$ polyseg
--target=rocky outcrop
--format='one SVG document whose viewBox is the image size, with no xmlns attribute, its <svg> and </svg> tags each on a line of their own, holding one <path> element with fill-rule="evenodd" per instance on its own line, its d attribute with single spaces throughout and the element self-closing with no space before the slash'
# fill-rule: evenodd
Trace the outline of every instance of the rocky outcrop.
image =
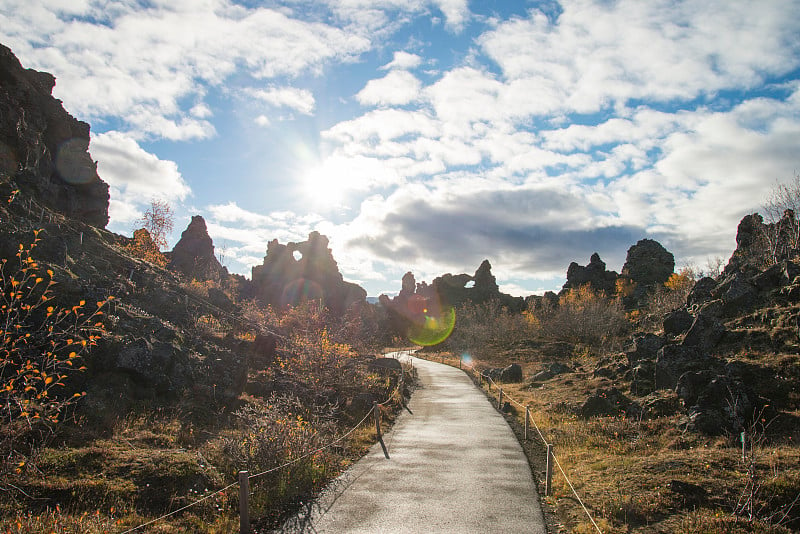
<svg viewBox="0 0 800 534">
<path fill-rule="evenodd" d="M 60 101 L 52 97 L 51 93 L 55 85 L 55 77 L 50 74 L 23 68 L 9 48 L 0 44 L 0 175 L 11 176 L 23 191 L 45 205 L 67 216 L 101 228 L 108 224 L 109 187 L 98 176 L 95 163 L 89 154 L 90 128 L 87 123 L 77 120 L 64 110 Z"/>
<path fill-rule="evenodd" d="M 310 233 L 307 242 L 291 242 L 284 245 L 275 240 L 269 242 L 263 264 L 252 268 L 252 286 L 254 295 L 261 303 L 280 308 L 305 302 L 320 301 L 335 314 L 340 314 L 353 304 L 364 304 L 366 300 L 366 291 L 356 284 L 345 282 L 331 251 L 328 247 L 328 238 L 315 231 Z"/>
<path fill-rule="evenodd" d="M 664 284 L 674 272 L 675 263 L 674 256 L 655 240 L 643 239 L 628 249 L 625 265 L 624 263 L 621 275 L 631 279 L 639 287 L 652 287 Z"/>
<path fill-rule="evenodd" d="M 525 302 L 523 298 L 509 295 L 500 292 L 494 276 L 491 271 L 491 265 L 488 260 L 484 260 L 472 276 L 465 274 L 453 275 L 448 273 L 434 279 L 430 286 L 438 297 L 445 303 L 451 306 L 456 307 L 466 302 L 471 302 L 475 304 L 480 304 L 490 301 L 496 301 L 513 312 L 520 312 L 525 309 Z M 422 287 L 416 292 L 421 294 Z"/>
<path fill-rule="evenodd" d="M 198 215 L 193 216 L 190 223 L 170 254 L 169 268 L 180 272 L 192 279 L 218 281 L 227 276 L 227 270 L 220 264 L 215 255 L 213 242 L 208 233 L 206 224 L 203 218 Z"/>
<path fill-rule="evenodd" d="M 575 289 L 588 284 L 594 289 L 600 291 L 604 291 L 610 294 L 614 294 L 618 273 L 606 270 L 606 265 L 600 258 L 599 254 L 595 252 L 591 257 L 589 263 L 585 266 L 581 266 L 574 262 L 569 265 L 563 290 Z"/>
</svg>

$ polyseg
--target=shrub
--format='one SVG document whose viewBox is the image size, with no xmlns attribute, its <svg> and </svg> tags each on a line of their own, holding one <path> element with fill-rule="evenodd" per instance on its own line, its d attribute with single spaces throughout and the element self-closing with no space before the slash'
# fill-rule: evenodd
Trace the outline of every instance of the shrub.
<svg viewBox="0 0 800 534">
<path fill-rule="evenodd" d="M 40 437 L 53 431 L 61 421 L 65 410 L 82 397 L 83 393 L 66 393 L 68 379 L 71 374 L 86 369 L 79 365 L 80 357 L 89 351 L 104 332 L 103 324 L 98 320 L 105 301 L 98 302 L 96 310 L 88 314 L 84 311 L 85 301 L 71 307 L 62 308 L 55 303 L 53 272 L 48 269 L 45 273 L 31 255 L 39 240 L 39 231 L 34 231 L 34 241 L 28 246 L 20 244 L 16 256 L 18 265 L 14 267 L 9 259 L 2 259 L 0 265 L 1 302 L 0 315 L 2 334 L 0 341 L 0 423 L 5 429 L 0 440 L 3 456 L 0 472 L 6 473 L 13 467 L 19 470 L 25 463 L 25 446 L 35 445 Z"/>
<path fill-rule="evenodd" d="M 144 227 L 134 231 L 132 242 L 125 246 L 125 250 L 134 256 L 159 266 L 164 267 L 167 265 L 168 261 L 164 255 L 160 252 L 158 247 L 153 240 L 149 232 Z"/>
<path fill-rule="evenodd" d="M 530 337 L 531 325 L 523 314 L 511 312 L 497 300 L 491 300 L 480 304 L 476 304 L 469 302 L 462 304 L 456 311 L 456 325 L 446 344 L 448 348 L 458 353 L 469 351 L 477 354 L 482 347 L 498 347 L 509 346 Z"/>
<path fill-rule="evenodd" d="M 570 289 L 560 297 L 557 305 L 552 304 L 547 300 L 543 301 L 541 308 L 531 312 L 538 325 L 538 330 L 541 335 L 557 340 L 575 343 L 581 343 L 599 348 L 615 343 L 628 332 L 629 325 L 621 299 L 609 297 L 602 292 L 594 291 L 588 284 L 576 289 Z"/>
</svg>

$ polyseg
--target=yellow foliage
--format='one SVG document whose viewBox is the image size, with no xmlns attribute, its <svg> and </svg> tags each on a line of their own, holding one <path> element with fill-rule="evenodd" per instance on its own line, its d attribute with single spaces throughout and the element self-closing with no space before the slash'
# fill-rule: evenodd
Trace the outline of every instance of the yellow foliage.
<svg viewBox="0 0 800 534">
<path fill-rule="evenodd" d="M 615 288 L 616 294 L 620 297 L 627 297 L 633 294 L 636 287 L 636 283 L 632 280 L 624 277 L 621 277 L 616 280 L 615 284 Z"/>
<path fill-rule="evenodd" d="M 663 285 L 668 289 L 674 291 L 689 291 L 694 284 L 694 279 L 686 270 L 682 270 L 678 273 L 673 273 Z"/>
<path fill-rule="evenodd" d="M 134 256 L 162 267 L 166 266 L 168 262 L 165 256 L 160 252 L 158 247 L 151 237 L 149 232 L 143 228 L 134 231 L 133 237 L 133 241 L 124 247 L 128 252 Z"/>
</svg>

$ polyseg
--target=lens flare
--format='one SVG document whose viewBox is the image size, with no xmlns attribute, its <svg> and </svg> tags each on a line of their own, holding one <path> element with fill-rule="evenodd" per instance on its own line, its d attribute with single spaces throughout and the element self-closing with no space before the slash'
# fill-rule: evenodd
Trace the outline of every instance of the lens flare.
<svg viewBox="0 0 800 534">
<path fill-rule="evenodd" d="M 442 305 L 438 311 L 433 311 L 427 308 L 424 313 L 421 321 L 415 323 L 411 328 L 408 337 L 415 344 L 423 346 L 432 346 L 443 342 L 449 337 L 455 327 L 456 316 L 454 308 L 448 305 Z"/>
<path fill-rule="evenodd" d="M 304 302 L 315 300 L 324 302 L 324 292 L 321 286 L 315 281 L 303 278 L 300 278 L 289 283 L 284 289 L 282 293 L 282 303 L 284 306 L 288 305 L 295 306 Z"/>
</svg>

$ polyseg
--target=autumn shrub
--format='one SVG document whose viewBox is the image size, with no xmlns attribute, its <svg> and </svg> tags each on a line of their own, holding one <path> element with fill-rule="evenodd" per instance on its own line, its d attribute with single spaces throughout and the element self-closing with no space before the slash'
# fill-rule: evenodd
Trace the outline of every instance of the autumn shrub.
<svg viewBox="0 0 800 534">
<path fill-rule="evenodd" d="M 127 252 L 136 257 L 162 267 L 166 267 L 168 260 L 160 251 L 158 247 L 152 239 L 148 230 L 142 228 L 134 231 L 132 241 L 124 247 Z"/>
<path fill-rule="evenodd" d="M 695 272 L 689 268 L 685 268 L 677 273 L 673 273 L 665 283 L 651 291 L 647 298 L 645 306 L 640 310 L 639 319 L 639 326 L 644 330 L 656 330 L 660 328 L 664 315 L 685 305 L 689 294 L 695 283 Z"/>
<path fill-rule="evenodd" d="M 53 432 L 68 409 L 84 395 L 78 392 L 69 393 L 68 382 L 71 375 L 86 369 L 78 363 L 104 333 L 104 325 L 99 321 L 105 301 L 98 302 L 95 311 L 85 312 L 86 304 L 83 300 L 71 307 L 62 307 L 56 303 L 55 286 L 52 270 L 44 269 L 31 255 L 39 241 L 39 231 L 35 231 L 33 242 L 27 246 L 20 244 L 15 260 L 2 259 L 0 265 L 0 319 L 2 330 L 0 341 L 0 421 L 3 429 L 0 439 L 2 454 L 0 473 L 6 473 L 13 469 L 19 470 L 24 466 L 31 447 L 40 443 L 43 437 Z"/>
<path fill-rule="evenodd" d="M 447 348 L 457 353 L 468 352 L 475 354 L 487 348 L 497 348 L 510 346 L 530 337 L 531 331 L 530 323 L 524 315 L 510 311 L 497 300 L 492 300 L 478 304 L 467 302 L 461 305 L 456 311 L 456 325 L 446 344 Z"/>
<path fill-rule="evenodd" d="M 606 348 L 622 339 L 629 330 L 629 322 L 620 298 L 607 296 L 604 292 L 595 291 L 588 284 L 576 289 L 570 289 L 560 297 L 556 305 L 545 299 L 539 308 L 532 310 L 530 316 L 535 324 L 537 333 L 547 338 L 574 343 L 579 343 L 598 348 Z"/>
</svg>

